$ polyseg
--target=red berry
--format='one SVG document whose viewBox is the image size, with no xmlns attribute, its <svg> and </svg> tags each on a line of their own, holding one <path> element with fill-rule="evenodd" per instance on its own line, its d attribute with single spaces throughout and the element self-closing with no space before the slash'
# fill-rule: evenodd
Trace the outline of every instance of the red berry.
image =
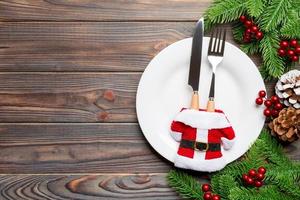
<svg viewBox="0 0 300 200">
<path fill-rule="evenodd" d="M 254 179 L 249 177 L 246 182 L 248 185 L 253 185 L 254 183 Z"/>
<path fill-rule="evenodd" d="M 255 169 L 250 169 L 248 173 L 249 176 L 251 177 L 255 177 L 256 176 L 256 172 Z"/>
<path fill-rule="evenodd" d="M 218 195 L 216 194 L 212 196 L 212 200 L 221 200 L 221 197 Z"/>
<path fill-rule="evenodd" d="M 284 49 L 280 48 L 279 50 L 278 48 L 278 55 L 282 57 L 284 57 L 286 55 L 286 51 Z"/>
<path fill-rule="evenodd" d="M 255 35 L 256 39 L 259 40 L 263 38 L 263 33 L 261 31 L 257 31 Z"/>
<path fill-rule="evenodd" d="M 280 103 L 276 103 L 274 107 L 276 110 L 281 110 L 283 107 L 284 106 Z"/>
<path fill-rule="evenodd" d="M 271 101 L 272 103 L 276 103 L 279 102 L 279 99 L 277 95 L 275 95 L 271 97 Z"/>
<path fill-rule="evenodd" d="M 260 187 L 264 184 L 260 181 L 255 181 L 254 185 L 256 186 L 254 187 Z"/>
<path fill-rule="evenodd" d="M 289 45 L 288 41 L 283 40 L 283 41 L 280 42 L 280 47 L 284 49 L 288 47 Z"/>
<path fill-rule="evenodd" d="M 246 182 L 249 177 L 247 174 L 243 174 L 242 177 L 243 181 L 245 181 Z"/>
<path fill-rule="evenodd" d="M 296 54 L 300 55 L 300 48 L 299 44 L 296 48 L 295 46 L 295 50 L 294 50 Z"/>
<path fill-rule="evenodd" d="M 267 108 L 264 110 L 264 115 L 267 117 L 271 116 L 271 110 Z"/>
<path fill-rule="evenodd" d="M 299 60 L 299 56 L 295 55 L 291 57 L 291 59 L 293 62 L 297 62 Z"/>
<path fill-rule="evenodd" d="M 278 117 L 279 113 L 279 111 L 277 110 L 272 110 L 271 113 L 272 117 Z"/>
<path fill-rule="evenodd" d="M 249 28 L 248 28 L 245 30 L 245 35 L 249 35 L 249 37 L 251 33 L 251 29 Z"/>
<path fill-rule="evenodd" d="M 256 177 L 257 180 L 262 181 L 265 177 L 265 175 L 260 173 L 258 173 Z"/>
<path fill-rule="evenodd" d="M 202 191 L 205 192 L 211 191 L 211 186 L 208 184 L 203 184 L 202 187 Z"/>
<path fill-rule="evenodd" d="M 251 40 L 251 39 L 250 35 L 244 35 L 243 40 L 245 43 L 249 43 Z"/>
<path fill-rule="evenodd" d="M 241 15 L 239 19 L 240 21 L 241 22 L 245 22 L 247 18 L 245 17 L 247 16 L 242 15 L 242 17 Z"/>
<path fill-rule="evenodd" d="M 263 167 L 259 167 L 258 169 L 258 173 L 263 174 L 267 173 L 266 172 L 266 168 Z"/>
<path fill-rule="evenodd" d="M 251 32 L 254 33 L 255 33 L 260 29 L 255 25 L 254 24 L 251 28 Z"/>
<path fill-rule="evenodd" d="M 294 51 L 290 49 L 290 50 L 287 51 L 287 55 L 290 57 L 294 56 L 295 54 L 295 52 Z"/>
<path fill-rule="evenodd" d="M 256 100 L 256 104 L 258 105 L 262 105 L 263 101 L 264 100 L 260 97 L 259 96 Z"/>
<path fill-rule="evenodd" d="M 272 104 L 271 100 L 266 100 L 264 103 L 265 106 L 267 107 L 271 107 L 272 105 Z"/>
<path fill-rule="evenodd" d="M 212 198 L 212 194 L 210 192 L 206 192 L 205 194 L 204 192 L 203 199 L 206 200 L 211 200 Z"/>
<path fill-rule="evenodd" d="M 244 23 L 244 25 L 248 28 L 250 28 L 252 25 L 253 24 L 252 21 L 248 20 L 247 19 Z"/>
<path fill-rule="evenodd" d="M 296 47 L 298 43 L 296 39 L 292 39 L 291 41 L 290 39 L 290 46 L 295 47 Z"/>
<path fill-rule="evenodd" d="M 266 96 L 266 91 L 262 90 L 260 91 L 259 91 L 258 95 L 260 95 L 258 96 L 262 98 Z"/>
</svg>

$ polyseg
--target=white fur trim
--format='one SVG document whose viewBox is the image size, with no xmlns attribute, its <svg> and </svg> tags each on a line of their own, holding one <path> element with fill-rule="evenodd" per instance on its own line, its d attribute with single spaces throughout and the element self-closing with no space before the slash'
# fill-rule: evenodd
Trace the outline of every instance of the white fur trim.
<svg viewBox="0 0 300 200">
<path fill-rule="evenodd" d="M 197 129 L 196 140 L 198 142 L 208 143 L 208 129 Z"/>
<path fill-rule="evenodd" d="M 230 140 L 226 138 L 222 137 L 221 139 L 223 146 L 224 149 L 227 150 L 231 149 L 235 142 L 234 139 Z"/>
<path fill-rule="evenodd" d="M 180 132 L 178 132 L 170 130 L 170 133 L 172 137 L 175 141 L 180 142 L 181 141 L 182 133 Z"/>
<path fill-rule="evenodd" d="M 195 128 L 207 129 L 216 128 L 224 128 L 229 127 L 231 126 L 226 117 L 224 113 L 210 112 L 194 110 L 195 109 L 186 109 L 179 113 L 178 113 L 176 117 L 175 116 L 175 121 L 178 121 Z"/>
<path fill-rule="evenodd" d="M 205 152 L 201 152 L 195 151 L 194 158 L 191 158 L 183 156 L 177 154 L 177 155 L 174 161 L 174 165 L 177 167 L 181 168 L 188 169 L 205 172 L 211 172 L 218 171 L 222 169 L 226 166 L 226 164 L 223 157 L 217 158 L 215 159 L 205 160 Z"/>
</svg>

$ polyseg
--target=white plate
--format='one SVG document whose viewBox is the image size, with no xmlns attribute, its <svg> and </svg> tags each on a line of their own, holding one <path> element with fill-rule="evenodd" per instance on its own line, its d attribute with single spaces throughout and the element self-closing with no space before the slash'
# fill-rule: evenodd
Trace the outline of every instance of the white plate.
<svg viewBox="0 0 300 200">
<path fill-rule="evenodd" d="M 169 132 L 171 122 L 174 116 L 179 112 L 182 107 L 189 107 L 192 91 L 191 87 L 187 85 L 191 50 L 192 38 L 188 38 L 179 41 L 167 47 L 154 57 L 145 70 L 138 85 L 136 104 L 138 121 L 143 132 L 147 140 L 157 152 L 173 163 L 178 147 L 179 143 L 172 139 Z M 223 110 L 234 128 L 236 135 L 236 141 L 232 149 L 228 151 L 223 151 L 223 157 L 226 162 L 226 164 L 235 160 L 244 154 L 249 148 L 252 143 L 257 139 L 264 124 L 265 118 L 263 115 L 263 106 L 257 107 L 255 101 L 259 90 L 265 90 L 265 85 L 257 68 L 248 56 L 232 44 L 226 43 L 224 58 L 222 62 L 217 68 L 215 97 L 216 107 Z M 208 38 L 204 38 L 203 42 L 202 59 L 202 63 L 199 88 L 200 98 L 200 107 L 205 108 L 207 103 L 211 76 L 211 68 L 208 62 L 207 55 Z"/>
</svg>

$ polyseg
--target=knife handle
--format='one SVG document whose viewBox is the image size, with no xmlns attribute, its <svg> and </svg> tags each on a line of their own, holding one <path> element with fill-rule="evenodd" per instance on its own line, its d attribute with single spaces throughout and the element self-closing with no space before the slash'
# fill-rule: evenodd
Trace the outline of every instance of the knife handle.
<svg viewBox="0 0 300 200">
<path fill-rule="evenodd" d="M 191 109 L 193 109 L 198 110 L 199 108 L 199 99 L 198 92 L 196 91 L 194 91 L 192 96 L 191 105 Z"/>
<path fill-rule="evenodd" d="M 215 110 L 215 105 L 214 98 L 212 97 L 210 97 L 208 102 L 207 105 L 207 112 L 214 112 Z"/>
</svg>

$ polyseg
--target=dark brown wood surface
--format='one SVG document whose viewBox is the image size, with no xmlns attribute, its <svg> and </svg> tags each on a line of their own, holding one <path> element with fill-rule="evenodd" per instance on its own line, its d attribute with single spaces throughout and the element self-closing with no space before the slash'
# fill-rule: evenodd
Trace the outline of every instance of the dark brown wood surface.
<svg viewBox="0 0 300 200">
<path fill-rule="evenodd" d="M 124 0 L 62 0 L 0 0 L 0 19 L 5 20 L 18 20 L 22 21 L 26 20 L 61 21 L 73 20 L 78 21 L 78 20 L 87 21 L 129 21 L 127 20 L 135 21 L 139 20 L 154 21 L 194 21 L 202 15 L 211 2 L 211 0 Z"/>
<path fill-rule="evenodd" d="M 1 198 L 8 199 L 28 199 L 63 200 L 67 199 L 102 200 L 102 199 L 109 200 L 127 199 L 128 200 L 137 200 L 141 199 L 148 200 L 158 199 L 167 200 L 173 200 L 180 199 L 173 190 L 169 188 L 165 180 L 165 174 L 140 174 L 136 175 L 120 174 L 110 174 L 100 175 L 90 174 L 88 175 L 73 175 L 69 176 L 65 175 L 4 175 L 0 177 L 0 192 Z"/>
<path fill-rule="evenodd" d="M 156 153 L 147 142 L 138 126 L 135 108 L 135 98 L 137 86 L 142 73 L 149 62 L 158 52 L 175 41 L 191 36 L 194 24 L 210 4 L 212 0 L 130 0 L 126 1 L 114 0 L 1 0 L 0 5 L 0 200 L 51 199 L 55 200 L 74 199 L 100 200 L 121 199 L 180 199 L 176 193 L 168 187 L 165 177 L 172 165 Z M 299 141 L 285 148 L 286 152 L 293 159 L 300 160 Z M 270 93 L 274 83 L 267 83 L 267 88 Z M 260 58 L 251 57 L 256 64 L 260 64 Z M 233 42 L 231 34 L 228 40 Z M 231 25 L 224 25 L 229 30 Z"/>
</svg>

